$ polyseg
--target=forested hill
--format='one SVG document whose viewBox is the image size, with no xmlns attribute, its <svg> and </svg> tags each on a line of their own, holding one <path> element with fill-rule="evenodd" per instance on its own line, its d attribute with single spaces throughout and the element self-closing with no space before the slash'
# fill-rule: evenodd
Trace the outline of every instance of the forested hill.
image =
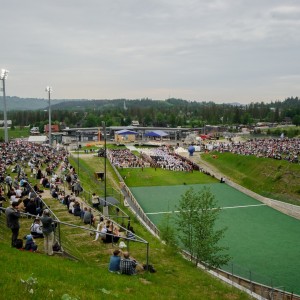
<svg viewBox="0 0 300 300">
<path fill-rule="evenodd" d="M 243 105 L 238 103 L 225 104 L 217 104 L 213 102 L 205 102 L 189 101 L 180 99 L 154 100 L 148 98 L 135 100 L 121 99 L 107 100 L 67 99 L 51 99 L 51 103 L 52 111 L 57 113 L 52 116 L 59 122 L 66 122 L 66 116 L 72 112 L 74 114 L 68 118 L 69 125 L 78 124 L 84 125 L 87 127 L 99 125 L 104 120 L 110 125 L 130 125 L 132 120 L 137 120 L 142 125 L 147 126 L 151 125 L 156 126 L 185 126 L 198 127 L 204 124 L 254 124 L 257 122 L 283 122 L 290 121 L 296 125 L 300 125 L 300 101 L 297 97 L 269 103 L 260 102 Z M 18 124 L 21 118 L 25 123 L 31 119 L 30 124 L 38 121 L 32 116 L 14 116 L 14 112 L 19 112 L 34 111 L 34 115 L 39 114 L 38 119 L 44 118 L 40 115 L 43 111 L 48 109 L 48 99 L 42 99 L 23 98 L 13 97 L 7 97 L 7 109 L 9 113 L 9 117 Z M 0 109 L 3 118 L 3 100 L 1 96 Z M 86 124 L 82 121 L 86 119 Z"/>
<path fill-rule="evenodd" d="M 277 101 L 269 103 L 258 102 L 256 103 L 253 102 L 248 104 L 232 103 L 216 104 L 213 102 L 201 101 L 203 102 L 195 101 L 190 101 L 172 98 L 164 100 L 154 100 L 146 98 L 133 100 L 129 99 L 112 99 L 114 100 L 106 99 L 99 100 L 93 99 L 51 99 L 51 105 L 54 109 L 73 110 L 77 110 L 78 108 L 87 109 L 99 109 L 104 107 L 109 108 L 121 108 L 126 109 L 134 107 L 141 108 L 153 108 L 182 107 L 206 107 L 210 106 L 221 107 L 228 106 L 241 107 L 251 107 L 256 108 L 264 106 L 264 107 L 286 109 L 300 109 L 300 101 L 297 96 L 296 98 L 291 97 L 281 101 Z M 22 98 L 14 96 L 13 97 L 7 96 L 6 98 L 7 110 L 33 110 L 48 109 L 48 99 L 44 98 Z M 3 111 L 3 97 L 0 97 L 0 111 Z"/>
</svg>

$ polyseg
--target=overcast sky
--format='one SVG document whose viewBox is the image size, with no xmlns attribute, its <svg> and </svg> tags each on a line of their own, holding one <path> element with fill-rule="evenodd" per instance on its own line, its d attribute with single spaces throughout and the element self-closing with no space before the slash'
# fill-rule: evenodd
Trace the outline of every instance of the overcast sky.
<svg viewBox="0 0 300 300">
<path fill-rule="evenodd" d="M 7 68 L 10 72 L 6 84 L 7 96 L 46 98 L 45 86 L 50 85 L 53 89 L 52 99 L 84 98 L 89 99 L 110 99 L 123 98 L 132 99 L 147 98 L 164 100 L 170 97 L 181 98 L 186 100 L 245 103 L 276 100 L 283 100 L 290 96 L 300 96 L 300 1 L 282 0 L 103 0 L 1 0 L 0 11 L 1 28 L 0 33 L 0 68 Z"/>
</svg>

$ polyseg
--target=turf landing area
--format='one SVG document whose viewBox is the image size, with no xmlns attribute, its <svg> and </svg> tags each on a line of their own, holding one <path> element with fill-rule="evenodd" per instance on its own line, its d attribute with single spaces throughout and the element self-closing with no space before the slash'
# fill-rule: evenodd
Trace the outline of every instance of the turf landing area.
<svg viewBox="0 0 300 300">
<path fill-rule="evenodd" d="M 233 260 L 224 269 L 246 278 L 250 278 L 255 281 L 275 287 L 279 287 L 284 290 L 300 294 L 300 221 L 285 215 L 238 191 L 230 187 L 225 184 L 215 183 L 216 184 L 144 187 L 131 188 L 132 192 L 149 218 L 157 225 L 161 222 L 166 213 L 178 210 L 176 207 L 182 194 L 191 186 L 196 190 L 200 189 L 204 186 L 209 186 L 215 196 L 219 206 L 224 208 L 220 214 L 220 218 L 217 225 L 228 228 L 225 238 L 222 243 L 229 247 L 229 253 Z"/>
</svg>

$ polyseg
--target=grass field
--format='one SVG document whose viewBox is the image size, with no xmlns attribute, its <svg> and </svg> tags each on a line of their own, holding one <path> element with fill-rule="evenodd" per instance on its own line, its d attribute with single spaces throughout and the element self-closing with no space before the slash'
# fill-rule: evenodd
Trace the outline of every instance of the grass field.
<svg viewBox="0 0 300 300">
<path fill-rule="evenodd" d="M 167 170 L 163 170 L 159 168 L 156 169 L 152 168 L 144 168 L 144 171 L 140 168 L 127 168 L 125 169 L 119 169 L 119 173 L 125 180 L 127 185 L 131 187 L 144 186 L 156 186 L 179 185 L 191 184 L 206 183 L 210 183 L 219 182 L 215 179 L 200 172 L 182 172 L 178 171 L 176 172 Z"/>
<path fill-rule="evenodd" d="M 216 198 L 219 206 L 226 209 L 222 209 L 217 226 L 228 227 L 223 244 L 229 247 L 229 253 L 232 259 L 228 266 L 224 266 L 225 270 L 232 271 L 241 276 L 275 287 L 283 287 L 287 290 L 300 294 L 300 277 L 298 273 L 300 262 L 296 259 L 300 248 L 300 221 L 287 216 L 230 187 L 225 184 L 205 182 L 204 186 L 209 186 Z M 203 184 L 185 184 L 175 185 L 179 182 L 189 182 L 188 174 L 184 173 L 166 172 L 160 169 L 160 179 L 149 180 L 143 187 L 144 180 L 140 180 L 141 171 L 134 169 L 121 170 L 129 174 L 130 181 L 126 179 L 126 184 L 132 183 L 139 186 L 130 186 L 131 191 L 149 217 L 156 225 L 160 224 L 166 214 L 175 211 L 179 200 L 184 191 L 192 186 L 195 190 L 203 188 Z M 195 171 L 193 180 L 199 183 L 203 174 L 198 172 L 198 182 L 196 179 L 197 175 Z M 161 183 L 172 182 L 174 185 L 161 186 Z M 214 179 L 206 175 L 208 181 Z M 158 186 L 154 186 L 156 182 L 160 182 Z"/>
<path fill-rule="evenodd" d="M 22 138 L 29 137 L 30 133 L 30 129 L 28 128 L 21 128 L 23 129 L 18 128 L 10 129 L 9 127 L 8 131 L 8 135 L 9 139 L 20 138 Z M 0 129 L 0 140 L 4 140 L 4 127 L 3 127 L 1 128 Z"/>
</svg>

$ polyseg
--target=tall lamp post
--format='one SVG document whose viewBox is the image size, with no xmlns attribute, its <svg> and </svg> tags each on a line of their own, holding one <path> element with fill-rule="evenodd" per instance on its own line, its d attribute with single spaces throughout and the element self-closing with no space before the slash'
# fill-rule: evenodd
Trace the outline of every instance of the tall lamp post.
<svg viewBox="0 0 300 300">
<path fill-rule="evenodd" d="M 79 180 L 79 145 L 80 135 L 80 131 L 77 131 L 77 174 Z"/>
<path fill-rule="evenodd" d="M 104 215 L 108 215 L 108 209 L 106 199 L 107 195 L 107 191 L 106 188 L 107 184 L 106 179 L 107 179 L 106 168 L 107 152 L 106 145 L 106 125 L 104 121 L 103 120 L 102 124 L 104 135 L 104 202 L 103 213 Z"/>
<path fill-rule="evenodd" d="M 48 99 L 49 111 L 48 109 L 49 113 L 49 123 L 48 128 L 49 140 L 49 144 L 51 147 L 52 143 L 51 138 L 51 132 L 52 134 L 51 129 L 52 129 L 51 126 L 51 101 L 50 103 L 51 98 L 52 88 L 53 87 L 47 86 L 45 90 L 48 94 Z"/>
<path fill-rule="evenodd" d="M 9 71 L 5 69 L 1 69 L 1 73 L 0 78 L 2 80 L 3 92 L 4 111 L 4 120 L 5 138 L 5 143 L 9 142 L 8 141 L 8 135 L 7 118 L 7 114 L 6 101 L 5 84 L 5 80 L 7 79 Z"/>
</svg>

